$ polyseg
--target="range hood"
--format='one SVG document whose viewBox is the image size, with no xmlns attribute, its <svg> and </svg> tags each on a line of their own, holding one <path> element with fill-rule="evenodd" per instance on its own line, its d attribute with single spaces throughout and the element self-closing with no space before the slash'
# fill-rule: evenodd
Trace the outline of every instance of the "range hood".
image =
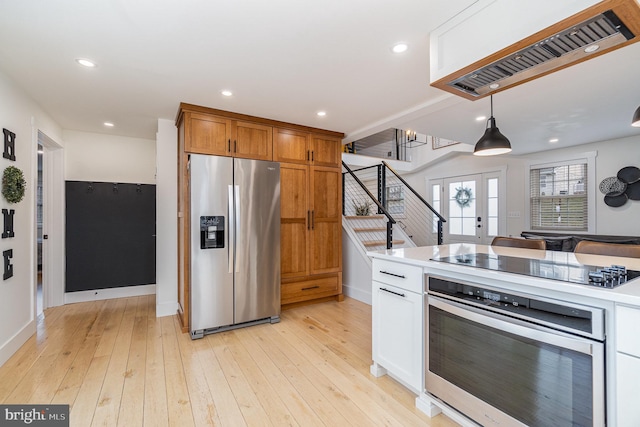
<svg viewBox="0 0 640 427">
<path fill-rule="evenodd" d="M 640 5 L 634 0 L 612 0 L 601 2 L 506 48 L 442 78 L 431 85 L 471 100 L 479 99 L 485 96 L 545 75 L 640 40 Z"/>
</svg>

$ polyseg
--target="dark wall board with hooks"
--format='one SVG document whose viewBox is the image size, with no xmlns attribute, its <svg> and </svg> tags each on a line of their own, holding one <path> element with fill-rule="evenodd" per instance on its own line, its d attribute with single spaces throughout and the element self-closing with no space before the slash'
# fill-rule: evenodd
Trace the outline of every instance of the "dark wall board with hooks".
<svg viewBox="0 0 640 427">
<path fill-rule="evenodd" d="M 71 292 L 151 284 L 156 284 L 156 186 L 147 184 L 109 183 L 101 182 L 66 181 L 66 292 Z"/>
</svg>

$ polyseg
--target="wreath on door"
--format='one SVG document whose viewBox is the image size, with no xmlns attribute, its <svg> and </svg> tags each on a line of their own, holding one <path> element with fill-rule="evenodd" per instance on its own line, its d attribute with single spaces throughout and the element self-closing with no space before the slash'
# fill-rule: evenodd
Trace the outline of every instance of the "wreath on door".
<svg viewBox="0 0 640 427">
<path fill-rule="evenodd" d="M 4 170 L 2 180 L 2 194 L 9 203 L 18 203 L 23 199 L 25 192 L 26 184 L 23 173 L 20 169 L 14 166 L 9 166 Z"/>
<path fill-rule="evenodd" d="M 471 203 L 473 197 L 471 189 L 467 187 L 460 187 L 456 189 L 456 193 L 454 197 L 458 205 L 462 208 L 468 207 Z"/>
</svg>

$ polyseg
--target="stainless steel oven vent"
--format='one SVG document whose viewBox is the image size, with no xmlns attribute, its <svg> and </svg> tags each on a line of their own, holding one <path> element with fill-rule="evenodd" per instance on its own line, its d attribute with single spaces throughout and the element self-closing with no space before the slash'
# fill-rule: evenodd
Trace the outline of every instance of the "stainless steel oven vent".
<svg viewBox="0 0 640 427">
<path fill-rule="evenodd" d="M 633 39 L 635 35 L 611 9 L 569 28 L 554 34 L 524 48 L 447 83 L 450 87 L 473 97 L 479 97 L 542 75 L 554 70 L 582 60 L 595 53 L 600 53 Z"/>
</svg>

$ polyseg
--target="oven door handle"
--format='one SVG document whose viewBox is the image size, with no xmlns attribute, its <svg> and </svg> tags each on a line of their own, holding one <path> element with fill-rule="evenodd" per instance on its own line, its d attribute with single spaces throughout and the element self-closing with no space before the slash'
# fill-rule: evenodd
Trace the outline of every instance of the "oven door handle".
<svg viewBox="0 0 640 427">
<path fill-rule="evenodd" d="M 517 319 L 504 316 L 496 313 L 453 301 L 434 296 L 429 294 L 427 299 L 429 305 L 440 309 L 449 313 L 480 324 L 530 339 L 541 342 L 560 347 L 565 348 L 589 355 L 602 351 L 602 344 L 588 339 L 558 331 L 553 331 L 549 328 Z"/>
</svg>

